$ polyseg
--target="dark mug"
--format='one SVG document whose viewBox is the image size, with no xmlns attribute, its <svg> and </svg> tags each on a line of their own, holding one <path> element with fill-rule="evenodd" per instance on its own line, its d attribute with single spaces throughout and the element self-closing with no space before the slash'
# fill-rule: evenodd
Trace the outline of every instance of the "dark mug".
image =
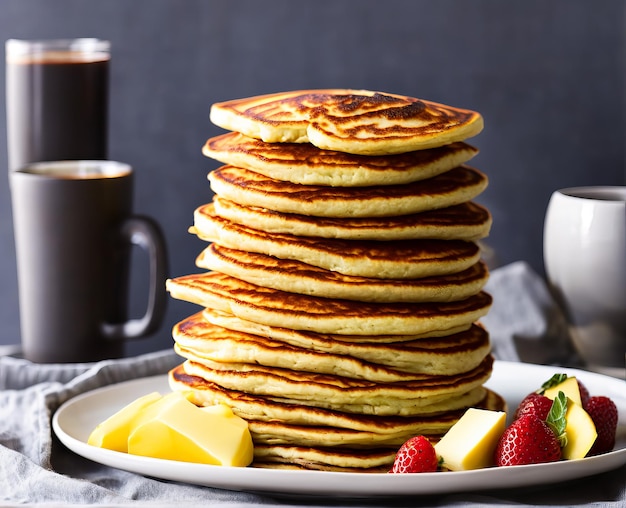
<svg viewBox="0 0 626 508">
<path fill-rule="evenodd" d="M 112 161 L 58 161 L 31 164 L 9 174 L 10 179 L 18 275 L 20 317 L 23 356 L 31 361 L 43 363 L 81 362 L 123 357 L 125 340 L 144 337 L 154 332 L 161 324 L 166 303 L 165 283 L 167 268 L 165 241 L 157 224 L 149 218 L 132 215 L 133 171 L 129 165 Z M 128 319 L 128 297 L 132 245 L 145 249 L 149 258 L 150 281 L 146 312 L 142 318 Z"/>
</svg>

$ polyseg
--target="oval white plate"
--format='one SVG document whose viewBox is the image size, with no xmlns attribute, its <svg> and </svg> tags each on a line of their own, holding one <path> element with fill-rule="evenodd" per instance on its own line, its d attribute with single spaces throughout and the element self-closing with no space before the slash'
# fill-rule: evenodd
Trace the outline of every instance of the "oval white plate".
<svg viewBox="0 0 626 508">
<path fill-rule="evenodd" d="M 53 416 L 53 429 L 63 444 L 77 454 L 101 464 L 152 477 L 238 491 L 258 491 L 292 494 L 363 497 L 378 496 L 424 495 L 490 489 L 511 488 L 545 484 L 585 477 L 611 470 L 626 464 L 626 382 L 618 379 L 574 369 L 568 369 L 508 362 L 496 362 L 493 374 L 487 385 L 505 397 L 510 409 L 514 409 L 522 398 L 536 389 L 555 372 L 564 372 L 578 377 L 589 389 L 592 395 L 606 395 L 614 400 L 619 410 L 618 442 L 614 451 L 604 455 L 577 460 L 546 464 L 485 469 L 472 471 L 411 474 L 375 474 L 223 467 L 172 461 L 135 456 L 91 446 L 85 442 L 95 426 L 136 398 L 155 390 L 165 394 L 169 389 L 166 375 L 135 380 L 106 387 L 83 394 L 64 403 Z"/>
</svg>

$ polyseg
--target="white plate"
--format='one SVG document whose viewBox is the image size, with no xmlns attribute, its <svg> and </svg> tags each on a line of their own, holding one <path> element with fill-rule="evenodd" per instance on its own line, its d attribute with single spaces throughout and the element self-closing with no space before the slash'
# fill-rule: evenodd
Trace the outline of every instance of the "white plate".
<svg viewBox="0 0 626 508">
<path fill-rule="evenodd" d="M 101 464 L 157 478 L 231 490 L 316 495 L 362 497 L 436 494 L 476 490 L 508 488 L 545 484 L 585 477 L 614 469 L 626 464 L 626 383 L 621 380 L 584 371 L 509 362 L 496 362 L 493 374 L 487 385 L 505 397 L 512 410 L 523 397 L 536 389 L 555 372 L 566 372 L 577 377 L 585 383 L 592 395 L 606 395 L 614 400 L 619 410 L 618 440 L 615 450 L 604 455 L 577 460 L 535 465 L 496 468 L 459 472 L 445 472 L 414 474 L 375 474 L 223 467 L 172 461 L 135 456 L 91 446 L 86 443 L 88 436 L 97 424 L 134 399 L 155 390 L 164 393 L 169 391 L 166 375 L 140 379 L 106 387 L 83 394 L 64 403 L 53 416 L 53 428 L 62 443 L 77 454 Z"/>
</svg>

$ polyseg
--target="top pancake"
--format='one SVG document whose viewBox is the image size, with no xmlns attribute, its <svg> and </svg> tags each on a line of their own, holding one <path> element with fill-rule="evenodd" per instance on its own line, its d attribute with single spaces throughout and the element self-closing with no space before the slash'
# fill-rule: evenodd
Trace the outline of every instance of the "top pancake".
<svg viewBox="0 0 626 508">
<path fill-rule="evenodd" d="M 459 142 L 436 148 L 392 155 L 374 157 L 319 149 L 308 143 L 268 143 L 233 132 L 210 138 L 205 144 L 202 150 L 203 154 L 224 163 L 254 171 L 268 177 L 297 184 L 351 187 L 379 185 L 395 185 L 409 183 L 430 178 L 467 162 L 477 154 L 478 150 L 467 143 Z"/>
<path fill-rule="evenodd" d="M 311 143 L 321 149 L 364 155 L 382 155 L 403 153 L 437 147 L 464 140 L 476 135 L 483 129 L 483 119 L 479 113 L 406 96 L 362 90 L 327 89 L 285 92 L 227 101 L 213 104 L 210 113 L 210 120 L 218 126 L 269 142 L 280 142 Z"/>
</svg>

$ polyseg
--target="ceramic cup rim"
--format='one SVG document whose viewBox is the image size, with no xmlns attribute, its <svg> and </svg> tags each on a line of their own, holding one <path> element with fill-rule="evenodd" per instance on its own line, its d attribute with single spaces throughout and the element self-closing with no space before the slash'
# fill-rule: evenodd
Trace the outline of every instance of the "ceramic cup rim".
<svg viewBox="0 0 626 508">
<path fill-rule="evenodd" d="M 126 177 L 132 173 L 132 166 L 126 163 L 110 160 L 61 160 L 59 161 L 50 161 L 30 163 L 12 172 L 19 175 L 24 175 L 24 177 L 33 178 L 57 180 L 97 180 Z"/>
<path fill-rule="evenodd" d="M 614 202 L 621 203 L 626 202 L 626 186 L 620 186 L 616 185 L 612 186 L 598 185 L 596 186 L 593 185 L 589 186 L 582 186 L 562 188 L 556 191 L 556 193 L 565 196 L 569 198 L 589 200 L 601 202 Z"/>
</svg>

